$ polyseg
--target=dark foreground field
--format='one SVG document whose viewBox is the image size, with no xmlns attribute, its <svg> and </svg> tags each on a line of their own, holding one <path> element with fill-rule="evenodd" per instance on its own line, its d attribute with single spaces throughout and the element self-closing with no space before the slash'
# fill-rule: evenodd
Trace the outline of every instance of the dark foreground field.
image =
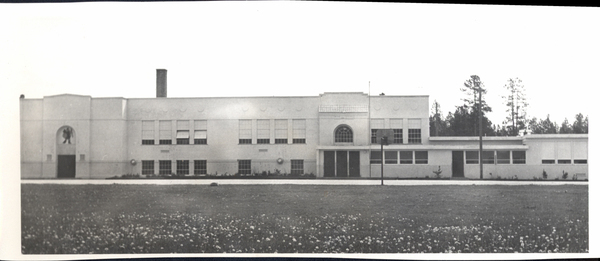
<svg viewBox="0 0 600 261">
<path fill-rule="evenodd" d="M 44 185 L 22 184 L 22 252 L 26 254 L 83 253 L 285 253 L 356 253 L 485 252 L 588 252 L 588 187 L 581 185 L 547 186 L 362 186 L 236 185 L 217 186 L 183 185 Z"/>
</svg>

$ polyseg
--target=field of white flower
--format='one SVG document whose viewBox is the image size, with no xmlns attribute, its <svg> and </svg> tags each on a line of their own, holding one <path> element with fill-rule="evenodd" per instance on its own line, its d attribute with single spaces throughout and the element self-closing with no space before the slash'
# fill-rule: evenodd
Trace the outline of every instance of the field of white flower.
<svg viewBox="0 0 600 261">
<path fill-rule="evenodd" d="M 148 253 L 419 253 L 487 253 L 588 252 L 588 186 L 383 186 L 296 186 L 292 185 L 264 186 L 260 185 L 202 186 L 180 185 L 163 186 L 147 185 L 44 185 L 22 184 L 22 253 L 27 254 Z"/>
</svg>

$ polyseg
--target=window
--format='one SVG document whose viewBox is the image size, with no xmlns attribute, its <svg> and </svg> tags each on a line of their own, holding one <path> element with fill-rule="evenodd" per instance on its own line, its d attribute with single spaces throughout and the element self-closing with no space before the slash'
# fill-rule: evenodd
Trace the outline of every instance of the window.
<svg viewBox="0 0 600 261">
<path fill-rule="evenodd" d="M 207 161 L 205 160 L 194 160 L 194 174 L 196 175 L 207 174 Z"/>
<path fill-rule="evenodd" d="M 553 159 L 542 159 L 542 164 L 554 164 L 557 162 Z"/>
<path fill-rule="evenodd" d="M 371 143 L 374 144 L 378 144 L 378 141 L 376 136 L 379 129 L 384 129 L 384 119 L 371 119 L 370 123 L 371 131 Z"/>
<path fill-rule="evenodd" d="M 574 164 L 587 164 L 587 159 L 575 159 L 574 162 Z"/>
<path fill-rule="evenodd" d="M 189 140 L 190 136 L 189 129 L 190 129 L 188 120 L 178 120 L 177 123 L 176 143 L 177 144 L 189 144 Z"/>
<path fill-rule="evenodd" d="M 142 121 L 142 145 L 151 145 L 155 144 L 154 135 L 154 130 L 155 126 L 154 125 L 154 121 Z"/>
<path fill-rule="evenodd" d="M 421 143 L 421 120 L 419 119 L 409 119 L 408 122 L 408 143 L 410 144 Z"/>
<path fill-rule="evenodd" d="M 571 160 L 569 159 L 559 159 L 557 160 L 558 164 L 571 164 Z"/>
<path fill-rule="evenodd" d="M 510 164 L 510 151 L 497 151 L 497 164 Z"/>
<path fill-rule="evenodd" d="M 466 151 L 466 157 L 465 155 L 466 160 L 466 164 L 479 164 L 479 152 L 477 151 Z"/>
<path fill-rule="evenodd" d="M 293 127 L 292 125 L 293 130 L 292 135 L 293 143 L 296 144 L 305 144 L 306 142 L 306 120 L 304 119 L 294 119 L 292 122 Z"/>
<path fill-rule="evenodd" d="M 390 119 L 390 127 L 393 131 L 394 135 L 393 143 L 396 144 L 403 144 L 403 120 L 401 119 Z"/>
<path fill-rule="evenodd" d="M 352 143 L 353 141 L 353 132 L 348 126 L 342 125 L 336 128 L 334 136 L 335 139 L 334 139 L 336 143 Z"/>
<path fill-rule="evenodd" d="M 385 151 L 385 164 L 397 164 L 398 162 L 398 152 L 396 151 Z"/>
<path fill-rule="evenodd" d="M 485 164 L 494 164 L 494 151 L 483 151 L 482 154 L 482 163 Z"/>
<path fill-rule="evenodd" d="M 400 151 L 400 164 L 412 164 L 413 162 L 413 151 Z"/>
<path fill-rule="evenodd" d="M 239 144 L 252 144 L 252 120 L 239 120 Z"/>
<path fill-rule="evenodd" d="M 380 129 L 371 129 L 371 143 L 374 144 L 378 144 L 377 139 L 377 131 Z"/>
<path fill-rule="evenodd" d="M 160 160 L 159 163 L 159 174 L 171 174 L 171 161 L 167 160 Z"/>
<path fill-rule="evenodd" d="M 371 151 L 370 159 L 370 163 L 373 164 L 381 164 L 382 160 L 382 158 L 381 151 Z"/>
<path fill-rule="evenodd" d="M 195 120 L 194 123 L 194 144 L 207 144 L 207 121 L 205 120 Z"/>
<path fill-rule="evenodd" d="M 291 174 L 304 174 L 304 165 L 303 160 L 291 160 Z"/>
<path fill-rule="evenodd" d="M 415 164 L 428 164 L 428 151 L 415 151 Z"/>
<path fill-rule="evenodd" d="M 525 164 L 526 162 L 526 155 L 525 151 L 514 151 L 512 152 L 513 160 L 513 164 Z"/>
<path fill-rule="evenodd" d="M 159 144 L 172 144 L 172 134 L 171 132 L 172 124 L 170 120 L 161 120 L 163 121 L 159 121 Z"/>
<path fill-rule="evenodd" d="M 154 174 L 154 161 L 150 160 L 142 160 L 142 174 L 146 175 L 150 174 Z"/>
<path fill-rule="evenodd" d="M 179 175 L 184 175 L 189 174 L 189 160 L 178 160 L 176 161 L 177 173 Z"/>
<path fill-rule="evenodd" d="M 276 120 L 275 121 L 275 144 L 287 144 L 288 140 L 288 120 L 284 119 L 283 120 L 279 119 L 278 119 Z"/>
<path fill-rule="evenodd" d="M 260 144 L 269 144 L 270 142 L 270 120 L 257 120 L 257 143 Z"/>
<path fill-rule="evenodd" d="M 394 136 L 393 141 L 394 144 L 403 144 L 403 130 L 401 129 L 393 129 Z"/>
<path fill-rule="evenodd" d="M 247 175 L 251 174 L 251 160 L 238 160 L 238 174 L 243 175 Z"/>
</svg>

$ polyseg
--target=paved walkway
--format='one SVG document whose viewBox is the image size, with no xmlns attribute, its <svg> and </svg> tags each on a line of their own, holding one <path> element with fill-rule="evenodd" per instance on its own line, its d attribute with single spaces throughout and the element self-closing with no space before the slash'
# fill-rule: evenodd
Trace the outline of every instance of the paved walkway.
<svg viewBox="0 0 600 261">
<path fill-rule="evenodd" d="M 215 182 L 221 185 L 273 185 L 282 184 L 305 185 L 381 185 L 381 180 L 354 180 L 332 179 L 254 179 L 157 179 L 93 179 L 89 180 L 83 179 L 44 179 L 34 180 L 25 179 L 20 181 L 23 184 L 70 184 L 74 185 L 93 184 L 142 184 L 165 185 L 208 185 Z M 384 180 L 384 185 L 401 186 L 438 185 L 541 185 L 588 185 L 588 181 L 536 181 L 482 180 Z"/>
</svg>

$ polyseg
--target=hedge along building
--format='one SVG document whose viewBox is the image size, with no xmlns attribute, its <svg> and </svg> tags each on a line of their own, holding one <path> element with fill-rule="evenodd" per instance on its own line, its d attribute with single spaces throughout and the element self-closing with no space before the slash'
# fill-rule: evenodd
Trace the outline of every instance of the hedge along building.
<svg viewBox="0 0 600 261">
<path fill-rule="evenodd" d="M 324 93 L 318 96 L 294 97 L 167 98 L 166 71 L 160 68 L 157 72 L 157 98 L 98 98 L 68 94 L 45 97 L 41 99 L 21 99 L 21 178 L 104 178 L 129 173 L 134 174 L 225 175 L 244 175 L 267 172 L 297 174 L 312 173 L 319 177 L 380 177 L 382 161 L 385 176 L 391 178 L 434 177 L 434 171 L 440 170 L 443 177 L 479 179 L 478 137 L 429 137 L 428 96 L 372 96 L 362 93 Z M 561 177 L 564 172 L 587 175 L 587 135 L 527 135 L 516 137 L 483 137 L 483 170 L 485 179 L 502 177 L 541 178 L 544 170 L 550 179 Z M 393 134 L 382 155 L 375 135 L 379 129 L 391 129 Z"/>
</svg>

